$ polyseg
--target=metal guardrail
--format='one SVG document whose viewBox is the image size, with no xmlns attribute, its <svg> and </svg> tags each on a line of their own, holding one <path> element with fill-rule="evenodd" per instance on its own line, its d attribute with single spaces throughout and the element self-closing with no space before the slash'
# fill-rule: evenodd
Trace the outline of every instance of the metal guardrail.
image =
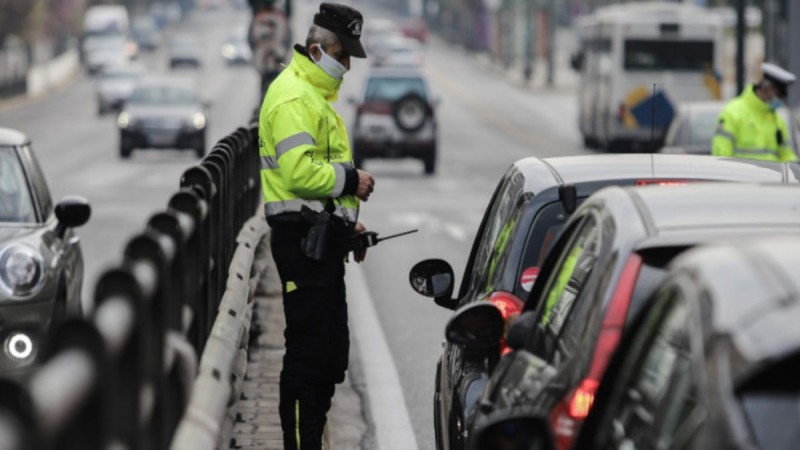
<svg viewBox="0 0 800 450">
<path fill-rule="evenodd" d="M 267 229 L 261 208 L 257 127 L 254 123 L 247 128 L 240 128 L 219 141 L 201 163 L 186 170 L 180 178 L 180 189 L 170 198 L 166 210 L 152 214 L 142 232 L 130 238 L 119 265 L 104 271 L 94 289 L 95 309 L 90 317 L 70 319 L 54 327 L 40 349 L 38 364 L 25 384 L 12 380 L 0 380 L 0 448 L 9 450 L 50 449 L 120 449 L 213 448 L 199 445 L 176 443 L 187 433 L 197 438 L 197 421 L 210 442 L 223 429 L 228 401 L 243 377 L 252 293 L 264 266 L 253 260 Z"/>
</svg>

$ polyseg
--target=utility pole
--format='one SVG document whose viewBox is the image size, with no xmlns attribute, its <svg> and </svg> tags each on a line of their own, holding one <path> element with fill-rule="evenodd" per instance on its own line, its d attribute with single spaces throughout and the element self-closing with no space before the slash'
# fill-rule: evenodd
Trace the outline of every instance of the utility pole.
<svg viewBox="0 0 800 450">
<path fill-rule="evenodd" d="M 745 49 L 744 44 L 744 39 L 746 31 L 745 14 L 745 0 L 736 0 L 736 73 L 736 91 L 737 95 L 744 89 L 745 75 L 745 57 L 744 53 Z"/>
<path fill-rule="evenodd" d="M 800 75 L 800 2 L 795 0 L 788 0 L 789 14 L 788 20 L 789 40 L 789 70 L 796 75 Z M 792 107 L 796 108 L 800 107 L 800 86 L 796 82 L 793 87 L 789 89 L 789 103 Z"/>
</svg>

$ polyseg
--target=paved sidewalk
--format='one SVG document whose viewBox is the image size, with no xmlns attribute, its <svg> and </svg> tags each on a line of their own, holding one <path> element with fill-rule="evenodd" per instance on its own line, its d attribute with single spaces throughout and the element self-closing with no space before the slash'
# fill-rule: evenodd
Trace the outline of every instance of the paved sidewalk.
<svg viewBox="0 0 800 450">
<path fill-rule="evenodd" d="M 279 390 L 279 379 L 285 347 L 283 333 L 285 325 L 279 279 L 271 256 L 267 272 L 257 291 L 254 302 L 248 365 L 241 396 L 237 403 L 237 420 L 231 433 L 230 448 L 243 449 L 278 450 L 283 448 L 278 408 Z M 328 414 L 327 449 L 355 450 L 365 448 L 367 427 L 362 407 L 362 399 L 354 386 L 353 375 L 358 373 L 358 364 L 354 357 L 356 350 L 351 342 L 351 367 L 345 382 L 337 386 L 332 408 Z"/>
</svg>

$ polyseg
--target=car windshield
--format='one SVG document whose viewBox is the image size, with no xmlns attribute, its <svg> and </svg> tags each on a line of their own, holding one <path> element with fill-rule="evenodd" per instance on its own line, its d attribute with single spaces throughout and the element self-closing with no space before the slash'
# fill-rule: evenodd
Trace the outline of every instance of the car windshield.
<svg viewBox="0 0 800 450">
<path fill-rule="evenodd" d="M 86 45 L 89 50 L 111 50 L 115 51 L 119 49 L 123 49 L 127 46 L 127 42 L 124 37 L 119 37 L 115 36 L 111 37 L 93 38 L 88 40 Z"/>
<path fill-rule="evenodd" d="M 117 70 L 109 71 L 107 70 L 101 74 L 101 78 L 105 80 L 125 80 L 138 78 L 141 74 L 139 72 L 131 70 Z"/>
<path fill-rule="evenodd" d="M 0 147 L 0 222 L 35 222 L 35 216 L 30 194 L 23 169 L 15 151 L 8 147 Z"/>
<path fill-rule="evenodd" d="M 145 86 L 136 89 L 133 93 L 130 100 L 131 103 L 148 104 L 188 104 L 196 102 L 197 98 L 194 92 L 189 89 L 171 86 Z"/>
<path fill-rule="evenodd" d="M 392 102 L 409 93 L 414 93 L 419 95 L 424 98 L 427 98 L 424 81 L 418 77 L 410 77 L 406 78 L 394 77 L 377 77 L 369 80 L 367 86 L 365 100 L 370 101 L 387 101 Z"/>
<path fill-rule="evenodd" d="M 714 43 L 710 41 L 678 41 L 656 40 L 645 40 L 629 39 L 624 42 L 624 69 L 632 71 L 663 71 L 667 70 L 684 71 L 701 71 L 713 66 Z"/>
</svg>

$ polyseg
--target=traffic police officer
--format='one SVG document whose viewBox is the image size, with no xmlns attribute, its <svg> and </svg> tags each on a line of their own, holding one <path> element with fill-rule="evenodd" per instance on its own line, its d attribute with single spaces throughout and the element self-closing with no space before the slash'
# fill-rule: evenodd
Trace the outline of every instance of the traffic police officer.
<svg viewBox="0 0 800 450">
<path fill-rule="evenodd" d="M 712 154 L 716 156 L 733 156 L 752 159 L 774 161 L 797 161 L 797 156 L 789 145 L 790 136 L 786 123 L 775 111 L 787 97 L 788 86 L 795 81 L 796 76 L 774 64 L 764 62 L 761 66 L 763 76 L 760 82 L 747 86 L 740 96 L 730 101 L 719 115 L 717 130 L 712 141 Z"/>
<path fill-rule="evenodd" d="M 271 84 L 261 106 L 259 122 L 259 148 L 261 160 L 261 179 L 267 219 L 271 227 L 272 254 L 281 279 L 286 322 L 283 366 L 280 378 L 280 413 L 285 449 L 320 449 L 324 426 L 336 385 L 344 380 L 349 354 L 349 335 L 344 279 L 344 262 L 347 250 L 341 248 L 341 241 L 366 229 L 358 220 L 359 200 L 366 201 L 373 190 L 374 180 L 368 172 L 354 168 L 345 124 L 330 103 L 336 100 L 344 74 L 350 68 L 350 57 L 366 58 L 360 39 L 363 22 L 361 12 L 344 5 L 322 2 L 307 36 L 305 46 L 295 45 L 291 62 Z M 310 231 L 315 223 L 309 217 L 329 216 L 337 226 L 312 236 Z M 305 245 L 312 241 L 316 243 L 317 254 L 311 255 Z M 365 250 L 354 254 L 357 263 L 364 259 Z"/>
</svg>

